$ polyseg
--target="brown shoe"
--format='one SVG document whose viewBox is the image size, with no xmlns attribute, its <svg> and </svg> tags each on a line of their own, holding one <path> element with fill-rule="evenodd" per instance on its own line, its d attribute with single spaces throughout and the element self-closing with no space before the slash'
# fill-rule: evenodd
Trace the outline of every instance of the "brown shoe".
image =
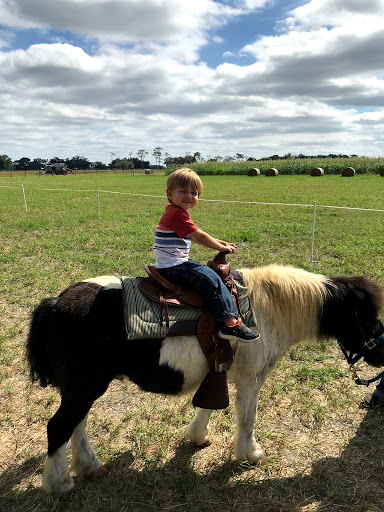
<svg viewBox="0 0 384 512">
<path fill-rule="evenodd" d="M 380 400 L 375 394 L 374 392 L 372 393 L 368 393 L 362 400 L 359 405 L 360 410 L 361 409 L 366 409 L 373 410 L 382 407 L 384 407 L 384 401 Z"/>
</svg>

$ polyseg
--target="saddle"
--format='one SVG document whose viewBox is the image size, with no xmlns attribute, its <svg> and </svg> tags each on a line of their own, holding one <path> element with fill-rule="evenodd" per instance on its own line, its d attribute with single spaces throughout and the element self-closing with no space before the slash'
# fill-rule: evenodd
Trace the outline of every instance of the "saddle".
<svg viewBox="0 0 384 512">
<path fill-rule="evenodd" d="M 143 266 L 149 277 L 140 279 L 139 286 L 142 293 L 151 299 L 160 303 L 163 318 L 169 329 L 168 304 L 180 307 L 189 307 L 203 308 L 204 312 L 198 320 L 187 320 L 176 322 L 169 330 L 166 336 L 196 335 L 209 365 L 210 371 L 195 394 L 192 403 L 196 406 L 209 409 L 223 409 L 229 405 L 228 390 L 225 371 L 219 371 L 220 364 L 232 361 L 233 357 L 233 352 L 229 341 L 219 337 L 217 325 L 205 299 L 197 290 L 186 286 L 173 283 L 166 279 L 152 266 Z M 237 285 L 230 275 L 230 263 L 225 259 L 226 252 L 220 252 L 212 259 L 208 261 L 207 265 L 217 272 L 230 292 L 239 310 Z"/>
</svg>

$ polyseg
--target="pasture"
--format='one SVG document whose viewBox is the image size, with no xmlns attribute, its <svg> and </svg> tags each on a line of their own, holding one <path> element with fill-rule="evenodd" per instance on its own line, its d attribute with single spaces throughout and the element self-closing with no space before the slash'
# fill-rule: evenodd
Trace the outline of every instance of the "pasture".
<svg viewBox="0 0 384 512">
<path fill-rule="evenodd" d="M 115 382 L 92 409 L 88 420 L 90 440 L 110 472 L 100 480 L 77 479 L 77 493 L 68 503 L 55 496 L 46 496 L 41 489 L 41 471 L 46 449 L 46 423 L 58 407 L 59 398 L 55 389 L 30 385 L 23 351 L 31 310 L 43 297 L 54 296 L 72 282 L 98 275 L 144 275 L 143 264 L 153 263 L 152 248 L 154 228 L 165 206 L 165 175 L 78 175 L 4 178 L 0 184 L 0 311 L 0 511 L 141 511 L 168 510 L 205 511 L 251 509 L 266 512 L 301 512 L 324 511 L 380 512 L 384 498 L 382 474 L 384 451 L 381 435 L 384 416 L 382 411 L 367 412 L 358 409 L 358 403 L 367 390 L 352 383 L 347 366 L 335 343 L 310 343 L 292 349 L 262 389 L 258 421 L 258 441 L 266 451 L 269 461 L 265 466 L 252 466 L 235 462 L 230 451 L 235 422 L 233 389 L 229 409 L 215 413 L 211 421 L 212 446 L 198 451 L 185 440 L 183 433 L 193 414 L 192 397 L 176 398 L 143 393 L 133 384 Z M 198 226 L 219 238 L 236 243 L 240 248 L 231 258 L 232 267 L 259 266 L 274 262 L 298 266 L 312 272 L 327 274 L 363 274 L 384 284 L 383 249 L 384 243 L 383 212 L 322 208 L 329 205 L 382 210 L 383 179 L 377 175 L 358 175 L 353 178 L 296 176 L 259 177 L 237 176 L 203 176 L 204 192 L 192 216 Z M 315 263 L 309 261 L 314 200 L 317 204 L 314 252 Z M 204 263 L 213 253 L 204 247 L 193 246 L 191 256 Z M 285 206 L 250 202 L 305 204 L 310 206 Z M 24 207 L 21 185 L 24 183 L 28 212 Z M 100 218 L 99 222 L 96 189 L 100 191 Z M 364 367 L 360 373 L 366 377 L 372 372 Z"/>
</svg>

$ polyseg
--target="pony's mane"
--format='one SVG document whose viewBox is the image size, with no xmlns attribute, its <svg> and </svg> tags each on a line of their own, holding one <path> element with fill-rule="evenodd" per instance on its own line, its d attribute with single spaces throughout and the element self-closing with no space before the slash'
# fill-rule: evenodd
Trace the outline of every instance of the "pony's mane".
<svg viewBox="0 0 384 512">
<path fill-rule="evenodd" d="M 240 270 L 255 310 L 255 316 L 258 317 L 257 311 L 261 310 L 265 316 L 269 317 L 273 324 L 285 326 L 285 330 L 294 333 L 294 338 L 311 337 L 316 337 L 320 311 L 327 294 L 327 287 L 332 286 L 331 281 L 324 275 L 310 273 L 304 270 L 290 266 L 272 265 Z"/>
</svg>

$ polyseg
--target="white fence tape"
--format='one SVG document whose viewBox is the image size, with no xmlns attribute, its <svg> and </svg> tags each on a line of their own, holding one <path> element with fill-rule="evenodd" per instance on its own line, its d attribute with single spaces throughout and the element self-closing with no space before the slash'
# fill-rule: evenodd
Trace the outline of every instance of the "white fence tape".
<svg viewBox="0 0 384 512">
<path fill-rule="evenodd" d="M 97 193 L 97 191 L 105 193 L 136 196 L 145 197 L 163 198 L 166 199 L 166 196 L 162 195 L 161 196 L 157 195 L 143 194 L 104 190 L 100 189 L 73 189 L 51 188 L 37 188 L 33 190 L 50 191 L 79 192 L 92 192 Z M 199 198 L 199 202 L 203 201 L 207 202 L 226 203 L 248 204 L 253 205 L 269 205 L 286 206 L 313 207 L 313 204 L 297 203 L 286 203 L 270 202 L 248 201 L 229 200 L 213 199 L 207 199 Z M 379 212 L 384 212 L 384 209 L 377 209 L 341 206 L 316 204 L 317 208 L 327 208 L 353 210 Z M 21 187 L 4 186 L 0 186 L 0 188 L 11 188 L 18 189 Z"/>
<path fill-rule="evenodd" d="M 314 238 L 316 214 L 316 208 L 325 208 L 351 210 L 378 212 L 384 212 L 384 209 L 373 209 L 353 207 L 326 205 L 317 204 L 315 200 L 313 204 L 289 203 L 266 202 L 250 201 L 227 200 L 215 199 L 204 199 L 202 198 L 198 200 L 200 201 L 222 203 L 229 203 L 249 205 L 260 205 L 283 206 L 312 207 L 313 209 L 312 234 L 311 239 L 310 262 L 314 262 L 313 256 L 314 250 Z M 115 191 L 87 189 L 73 189 L 51 188 L 36 188 L 33 190 L 48 191 L 81 192 L 92 192 L 97 194 L 98 214 L 99 222 L 101 222 L 100 197 L 100 192 L 104 193 L 135 196 L 159 198 L 167 198 L 163 195 L 155 195 L 134 193 Z M 28 212 L 25 194 L 24 185 L 22 185 L 22 189 L 24 200 L 25 211 Z M 9 186 L 0 186 L 0 188 L 7 188 L 18 189 L 21 187 Z"/>
</svg>

